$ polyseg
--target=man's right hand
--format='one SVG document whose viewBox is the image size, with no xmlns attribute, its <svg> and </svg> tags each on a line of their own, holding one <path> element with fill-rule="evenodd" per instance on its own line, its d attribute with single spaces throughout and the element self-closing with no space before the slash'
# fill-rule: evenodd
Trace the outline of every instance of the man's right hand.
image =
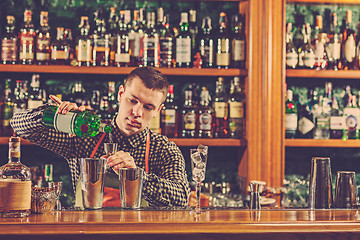
<svg viewBox="0 0 360 240">
<path fill-rule="evenodd" d="M 86 108 L 83 106 L 78 107 L 76 103 L 74 103 L 67 101 L 63 101 L 59 99 L 59 98 L 54 95 L 50 95 L 49 97 L 57 104 L 58 104 L 58 113 L 61 114 L 67 114 L 69 111 L 74 110 L 84 111 Z"/>
</svg>

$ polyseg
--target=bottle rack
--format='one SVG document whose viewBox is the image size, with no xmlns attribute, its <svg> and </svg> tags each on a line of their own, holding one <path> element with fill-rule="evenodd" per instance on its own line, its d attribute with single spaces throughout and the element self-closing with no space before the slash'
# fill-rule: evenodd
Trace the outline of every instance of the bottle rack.
<svg viewBox="0 0 360 240">
<path fill-rule="evenodd" d="M 0 65 L 0 72 L 19 73 L 38 73 L 61 74 L 86 74 L 127 75 L 136 67 L 80 67 L 74 66 L 52 65 L 41 66 L 35 65 Z M 231 77 L 238 76 L 244 77 L 247 76 L 247 70 L 241 69 L 223 69 L 209 68 L 205 69 L 193 68 L 162 68 L 158 69 L 165 75 L 172 76 L 210 76 L 214 77 L 219 76 Z M 245 139 L 218 139 L 220 138 L 204 139 L 172 138 L 170 140 L 175 142 L 178 146 L 194 146 L 201 143 L 210 146 L 221 146 L 240 147 L 244 147 L 247 145 Z M 8 144 L 9 137 L 0 137 L 0 145 Z M 33 145 L 29 141 L 23 140 L 22 144 L 27 145 Z"/>
</svg>

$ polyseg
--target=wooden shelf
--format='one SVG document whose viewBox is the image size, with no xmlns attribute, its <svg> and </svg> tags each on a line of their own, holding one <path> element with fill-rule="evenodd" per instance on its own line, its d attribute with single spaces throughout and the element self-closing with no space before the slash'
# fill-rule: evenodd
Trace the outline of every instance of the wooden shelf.
<svg viewBox="0 0 360 240">
<path fill-rule="evenodd" d="M 80 67 L 72 66 L 50 65 L 43 66 L 33 65 L 0 65 L 0 72 L 4 72 L 37 73 L 50 73 L 73 74 L 111 74 L 126 75 L 130 73 L 136 67 Z M 166 75 L 187 76 L 247 76 L 247 70 L 241 69 L 223 69 L 209 68 L 205 69 L 191 68 L 158 68 L 162 73 Z"/>
<path fill-rule="evenodd" d="M 360 2 L 357 0 L 287 0 L 287 3 L 299 3 L 304 4 L 308 3 L 315 4 L 360 4 Z"/>
<path fill-rule="evenodd" d="M 232 147 L 245 147 L 246 145 L 246 140 L 242 139 L 199 139 L 175 138 L 171 138 L 170 140 L 175 142 L 178 146 L 196 146 L 199 144 L 203 144 L 209 146 L 217 146 L 221 147 L 225 146 Z M 7 145 L 9 140 L 9 137 L 0 137 L 0 145 Z M 35 144 L 29 142 L 29 141 L 22 139 L 21 144 L 24 145 L 33 145 Z"/>
<path fill-rule="evenodd" d="M 291 70 L 293 69 L 289 69 L 287 70 L 286 71 L 286 77 L 299 78 L 322 78 L 343 79 L 359 79 L 360 77 L 360 70 L 337 70 L 339 71 L 331 70 L 324 70 L 316 71 L 318 70 L 301 69 L 297 69 Z"/>
<path fill-rule="evenodd" d="M 344 147 L 351 148 L 360 147 L 360 140 L 347 140 L 345 141 L 341 139 L 331 139 L 327 140 L 313 139 L 285 139 L 285 146 L 288 147 L 339 147 Z"/>
</svg>

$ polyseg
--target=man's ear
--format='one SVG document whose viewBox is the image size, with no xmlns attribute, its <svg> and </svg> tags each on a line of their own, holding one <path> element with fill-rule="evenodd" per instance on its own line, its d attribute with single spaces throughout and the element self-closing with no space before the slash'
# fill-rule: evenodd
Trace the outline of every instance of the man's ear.
<svg viewBox="0 0 360 240">
<path fill-rule="evenodd" d="M 118 102 L 120 102 L 121 96 L 124 92 L 125 90 L 123 85 L 122 84 L 119 88 L 118 95 Z"/>
</svg>

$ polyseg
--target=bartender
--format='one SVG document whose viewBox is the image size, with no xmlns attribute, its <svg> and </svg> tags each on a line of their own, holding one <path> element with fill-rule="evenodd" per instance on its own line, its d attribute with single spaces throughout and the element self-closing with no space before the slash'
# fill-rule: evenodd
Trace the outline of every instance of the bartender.
<svg viewBox="0 0 360 240">
<path fill-rule="evenodd" d="M 159 114 L 167 95 L 169 84 L 165 76 L 155 68 L 147 67 L 141 67 L 133 70 L 119 88 L 118 94 L 119 110 L 112 122 L 112 140 L 118 143 L 118 151 L 106 159 L 111 172 L 107 174 L 106 186 L 114 187 L 118 185 L 111 183 L 110 179 L 117 178 L 116 174 L 120 168 L 130 168 L 139 167 L 146 170 L 143 181 L 142 198 L 151 206 L 187 206 L 190 190 L 185 169 L 185 162 L 181 152 L 174 142 L 170 141 L 164 136 L 152 132 L 148 127 L 150 120 Z M 76 187 L 78 182 L 80 171 L 80 158 L 89 158 L 98 143 L 110 142 L 108 133 L 103 138 L 102 134 L 89 138 L 84 138 L 73 136 L 63 132 L 45 127 L 42 119 L 43 113 L 48 105 L 46 104 L 37 108 L 28 110 L 15 114 L 11 121 L 11 125 L 17 135 L 33 143 L 37 144 L 62 156 L 67 160 L 72 177 L 73 186 L 77 196 L 80 191 L 80 187 Z M 61 100 L 51 94 L 50 98 L 59 104 L 58 113 L 65 114 L 72 110 L 85 111 L 84 105 L 79 107 L 74 103 Z M 93 157 L 99 158 L 105 155 L 103 144 L 100 144 Z M 107 192 L 112 193 L 105 187 L 104 200 L 107 199 Z M 114 204 L 106 204 L 104 205 L 114 206 Z"/>
</svg>

